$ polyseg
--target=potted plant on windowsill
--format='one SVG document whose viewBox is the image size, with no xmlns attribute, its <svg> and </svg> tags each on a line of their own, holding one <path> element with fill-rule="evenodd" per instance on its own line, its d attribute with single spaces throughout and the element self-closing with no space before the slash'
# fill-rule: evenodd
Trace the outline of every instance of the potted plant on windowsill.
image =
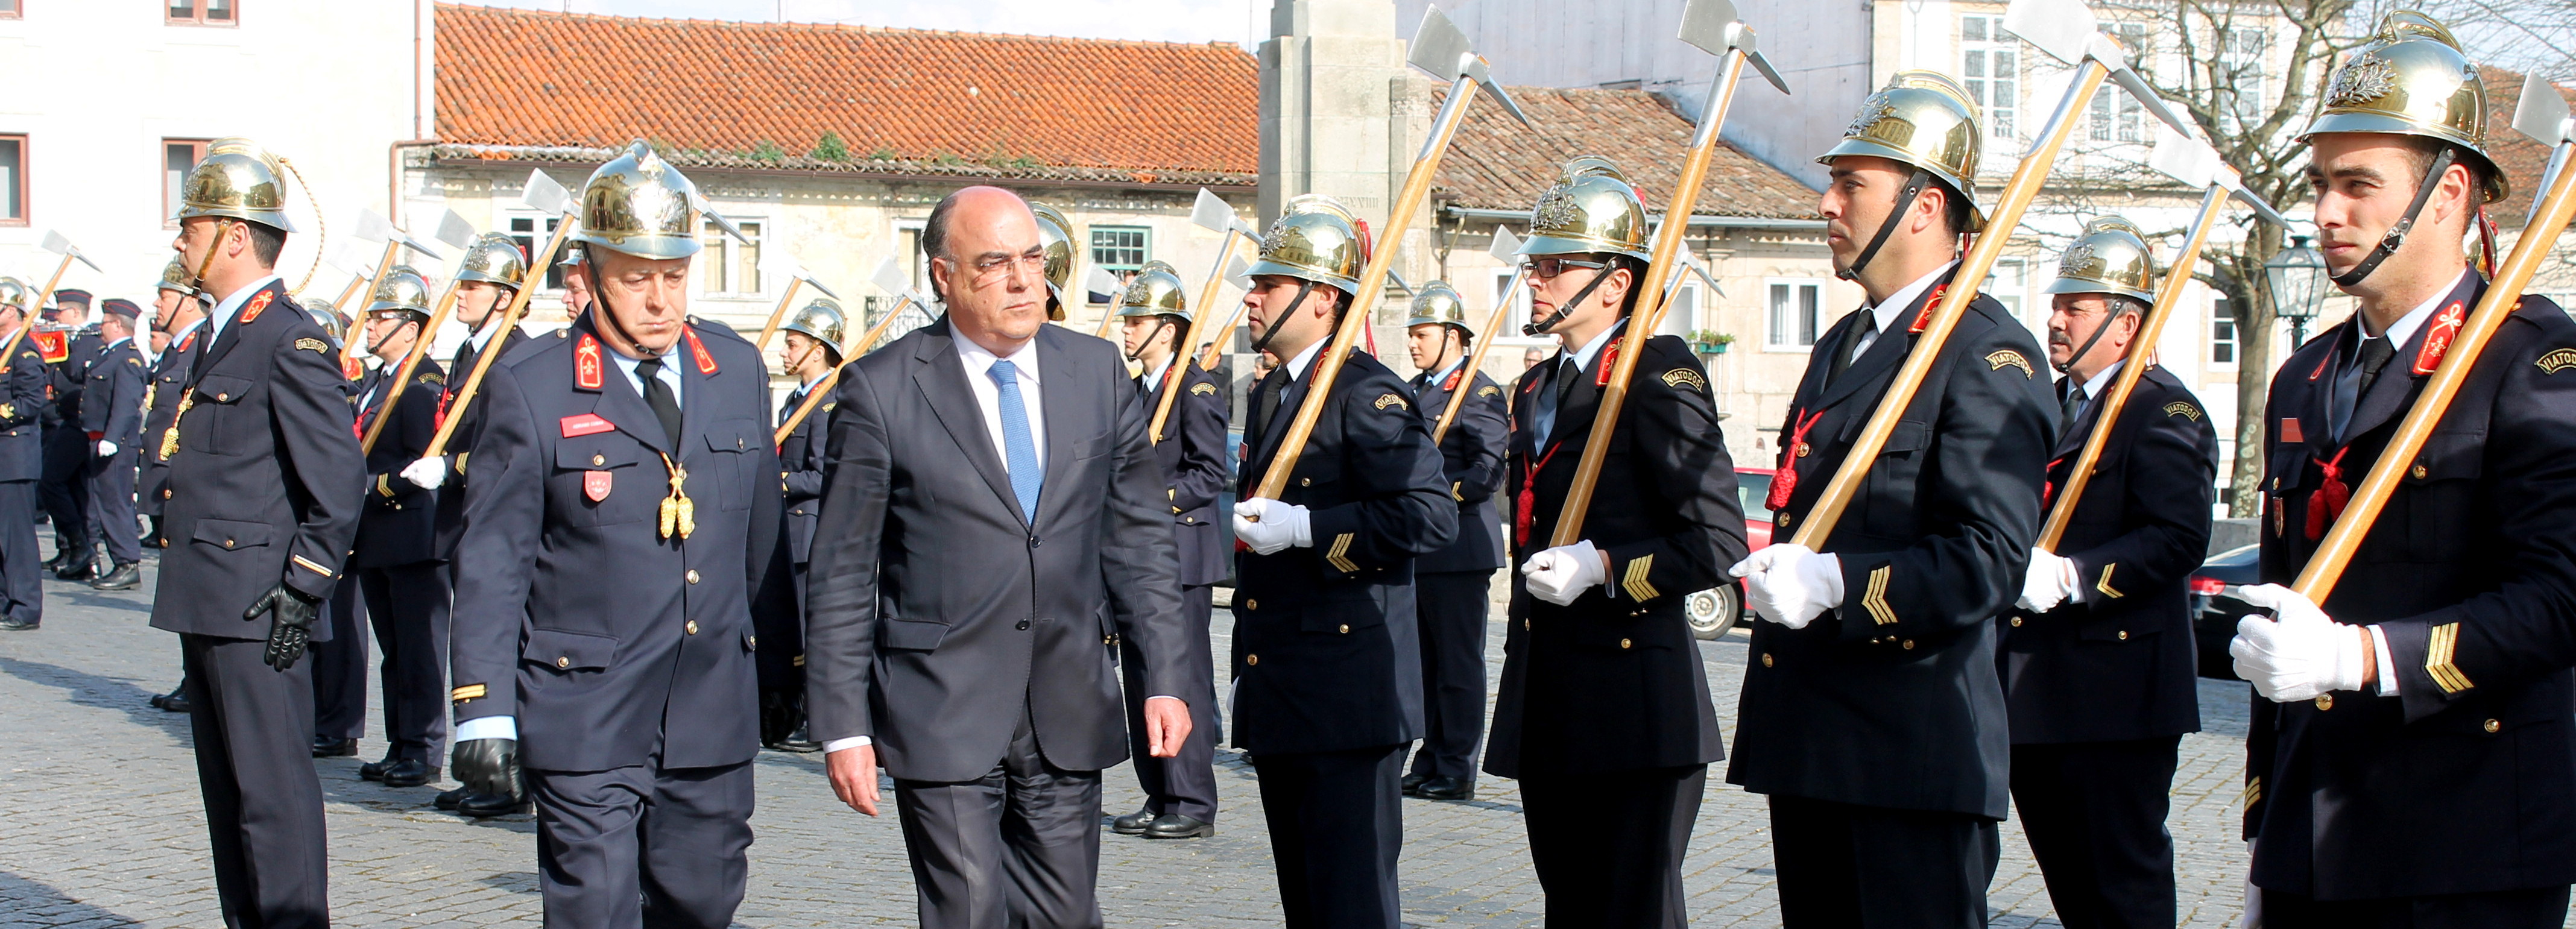
<svg viewBox="0 0 2576 929">
<path fill-rule="evenodd" d="M 1735 339 L 1733 335 L 1706 330 L 1699 330 L 1691 333 L 1686 337 L 1696 352 L 1703 355 L 1725 354 L 1729 346 Z"/>
</svg>

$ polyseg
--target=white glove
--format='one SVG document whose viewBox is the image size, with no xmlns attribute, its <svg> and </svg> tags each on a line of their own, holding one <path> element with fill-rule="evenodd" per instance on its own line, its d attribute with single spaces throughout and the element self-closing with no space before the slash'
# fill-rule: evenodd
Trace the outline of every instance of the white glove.
<svg viewBox="0 0 2576 929">
<path fill-rule="evenodd" d="M 2034 546 L 2024 579 L 2022 592 L 2016 603 L 2017 607 L 2035 613 L 2044 613 L 2070 600 L 2081 602 L 2079 581 L 2072 561 Z"/>
<path fill-rule="evenodd" d="M 2312 699 L 2329 691 L 2361 689 L 2369 644 L 2358 628 L 2333 621 L 2303 595 L 2274 583 L 2242 588 L 2237 596 L 2248 604 L 2274 611 L 2277 620 L 2251 615 L 2240 618 L 2237 635 L 2229 647 L 2236 675 L 2251 682 L 2265 698 L 2285 703 Z"/>
<path fill-rule="evenodd" d="M 97 445 L 97 455 L 102 458 L 111 458 L 117 454 L 119 447 L 114 441 L 102 440 Z"/>
<path fill-rule="evenodd" d="M 1291 547 L 1311 547 L 1313 543 L 1308 508 L 1268 498 L 1254 498 L 1237 503 L 1233 523 L 1234 534 L 1255 552 L 1264 555 L 1274 554 Z"/>
<path fill-rule="evenodd" d="M 2263 923 L 2261 908 L 2261 890 L 2251 881 L 2251 859 L 2257 842 L 2249 840 L 2247 844 L 2248 863 L 2248 872 L 2245 882 L 2245 899 L 2239 929 L 2262 929 Z"/>
<path fill-rule="evenodd" d="M 1794 542 L 1770 545 L 1730 568 L 1730 574 L 1746 581 L 1748 599 L 1759 616 L 1792 629 L 1804 628 L 1825 610 L 1841 605 L 1844 595 L 1839 557 L 1831 554 L 1820 554 Z"/>
<path fill-rule="evenodd" d="M 443 485 L 447 470 L 442 457 L 424 457 L 403 468 L 399 475 L 421 489 L 436 489 Z"/>
<path fill-rule="evenodd" d="M 1568 605 L 1592 587 L 1606 583 L 1607 573 L 1601 553 L 1587 540 L 1580 540 L 1574 544 L 1545 549 L 1532 555 L 1520 568 L 1526 588 L 1533 596 L 1559 606 Z"/>
</svg>

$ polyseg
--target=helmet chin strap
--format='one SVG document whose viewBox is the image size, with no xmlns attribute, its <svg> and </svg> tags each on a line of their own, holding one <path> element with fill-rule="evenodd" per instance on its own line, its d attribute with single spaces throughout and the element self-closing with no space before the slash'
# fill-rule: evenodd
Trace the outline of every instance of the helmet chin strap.
<svg viewBox="0 0 2576 929">
<path fill-rule="evenodd" d="M 2419 182 L 2419 188 L 2407 211 L 2400 220 L 2387 231 L 2368 257 L 2345 273 L 2331 276 L 2331 280 L 2340 287 L 2348 289 L 2361 283 L 2385 260 L 2401 247 L 2428 201 L 2438 181 L 2456 161 L 2457 148 L 2445 146 Z"/>
<path fill-rule="evenodd" d="M 2107 315 L 2103 322 L 2081 345 L 2072 352 L 2065 363 L 2052 365 L 2061 375 L 2069 373 L 2074 363 L 2086 355 L 2103 336 L 2113 324 L 2133 311 L 2130 302 L 2124 299 L 2116 301 L 2117 310 Z"/>
<path fill-rule="evenodd" d="M 1262 336 L 1251 345 L 1251 350 L 1256 353 L 1264 352 L 1282 327 L 1280 325 L 1293 317 L 1316 286 L 1315 282 L 1301 280 L 1298 292 L 1287 308 L 1266 327 Z"/>
<path fill-rule="evenodd" d="M 659 358 L 677 348 L 677 341 L 668 349 L 656 353 L 648 349 L 617 319 L 614 312 L 607 307 L 604 293 L 593 293 L 594 308 L 591 314 L 595 325 L 603 325 L 613 330 L 615 334 L 631 348 L 649 358 Z"/>
<path fill-rule="evenodd" d="M 1559 304 L 1556 310 L 1544 320 L 1524 326 L 1524 336 L 1532 336 L 1547 334 L 1567 318 L 1598 288 L 1603 285 L 1612 273 L 1621 269 L 1618 259 L 1614 257 L 1605 267 L 1599 270 L 1594 279 L 1569 299 Z"/>
<path fill-rule="evenodd" d="M 1894 200 L 1891 212 L 1870 241 L 1847 269 L 1837 270 L 1837 277 L 1843 280 L 1857 282 L 1859 275 L 1885 244 L 1908 211 L 1910 206 L 1932 180 L 1928 171 L 1918 167 L 1912 173 L 1907 183 Z"/>
<path fill-rule="evenodd" d="M 1141 362 L 1141 355 L 1144 349 L 1150 345 L 1154 339 L 1167 329 L 1174 325 L 1169 316 L 1159 315 L 1154 316 L 1156 323 L 1156 331 L 1147 335 L 1134 349 L 1125 352 L 1126 360 L 1133 362 Z M 1177 353 L 1177 344 L 1174 349 Z"/>
</svg>

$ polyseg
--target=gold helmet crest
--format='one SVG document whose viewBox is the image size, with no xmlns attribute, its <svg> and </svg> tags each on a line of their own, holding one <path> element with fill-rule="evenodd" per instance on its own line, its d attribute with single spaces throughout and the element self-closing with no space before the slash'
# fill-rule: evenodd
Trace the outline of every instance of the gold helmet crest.
<svg viewBox="0 0 2576 929">
<path fill-rule="evenodd" d="M 1964 89 L 1950 76 L 1929 70 L 1898 71 L 1887 86 L 1864 100 L 1858 114 L 1846 129 L 1842 141 L 1815 161 L 1829 165 L 1837 158 L 1857 155 L 1890 159 L 1927 172 L 1967 203 L 1970 220 L 1968 232 L 1978 232 L 1986 221 L 1984 211 L 1976 202 L 1974 186 L 1983 136 L 1979 109 Z"/>
<path fill-rule="evenodd" d="M 2501 200 L 2509 190 L 2507 179 L 2486 148 L 2487 98 L 2476 68 L 2464 55 L 2456 38 L 2444 25 L 2419 12 L 2401 9 L 2384 16 L 2370 40 L 2354 50 L 2334 72 L 2323 96 L 2321 110 L 2295 140 L 2306 144 L 2316 134 L 2340 132 L 2400 134 L 2435 139 L 2459 147 L 2483 163 L 2488 182 L 2481 196 L 2489 204 Z"/>
<path fill-rule="evenodd" d="M 430 315 L 429 285 L 424 275 L 408 265 L 398 265 L 388 271 L 372 293 L 363 314 L 370 317 L 383 312 L 404 312 L 425 321 Z"/>
<path fill-rule="evenodd" d="M 1074 261 L 1073 226 L 1060 210 L 1049 204 L 1032 201 L 1028 204 L 1038 223 L 1045 259 L 1044 274 L 1050 293 L 1048 316 L 1051 321 L 1063 321 L 1066 317 L 1064 293 L 1070 282 Z"/>
<path fill-rule="evenodd" d="M 181 206 L 173 218 L 180 220 L 198 217 L 225 217 L 259 223 L 291 234 L 297 230 L 285 214 L 286 196 L 285 172 L 281 160 L 245 137 L 227 137 L 210 143 L 205 157 L 187 173 L 180 187 Z"/>
<path fill-rule="evenodd" d="M 2150 247 L 2137 226 L 2119 217 L 2100 217 L 2086 223 L 2076 240 L 2059 255 L 2057 277 L 2042 290 L 2049 294 L 2110 293 L 2153 303 L 2156 273 Z"/>
<path fill-rule="evenodd" d="M 800 333 L 824 345 L 838 358 L 846 328 L 846 315 L 838 303 L 830 298 L 816 298 L 799 309 L 780 327 L 782 331 Z"/>
<path fill-rule="evenodd" d="M 516 241 L 501 233 L 487 232 L 475 238 L 467 247 L 455 276 L 458 281 L 479 281 L 497 284 L 515 289 L 522 287 L 527 278 L 528 262 Z"/>
<path fill-rule="evenodd" d="M 622 154 L 599 167 L 586 182 L 580 196 L 579 230 L 570 240 L 653 260 L 693 257 L 701 248 L 697 227 L 696 189 L 690 180 L 641 140 L 632 142 Z"/>
<path fill-rule="evenodd" d="M 1358 277 L 1367 258 L 1356 218 L 1339 202 L 1323 195 L 1309 194 L 1291 198 L 1263 236 L 1258 259 L 1246 272 L 1248 276 L 1280 275 L 1334 287 L 1350 297 L 1358 292 Z"/>
<path fill-rule="evenodd" d="M 1404 324 L 1408 327 L 1429 324 L 1450 325 L 1471 338 L 1473 334 L 1466 321 L 1466 309 L 1461 295 L 1446 281 L 1432 280 L 1425 283 L 1416 291 L 1411 304 L 1411 314 Z"/>
<path fill-rule="evenodd" d="M 1149 261 L 1127 286 L 1120 298 L 1118 315 L 1123 318 L 1169 315 L 1186 319 L 1188 315 L 1183 283 L 1174 267 L 1163 261 Z"/>
<path fill-rule="evenodd" d="M 1587 154 L 1566 162 L 1556 183 L 1540 196 L 1531 213 L 1530 233 L 1518 253 L 1522 255 L 1558 255 L 1584 253 L 1607 253 L 1625 256 L 1642 264 L 1650 260 L 1645 207 L 1638 192 L 1606 157 Z"/>
</svg>

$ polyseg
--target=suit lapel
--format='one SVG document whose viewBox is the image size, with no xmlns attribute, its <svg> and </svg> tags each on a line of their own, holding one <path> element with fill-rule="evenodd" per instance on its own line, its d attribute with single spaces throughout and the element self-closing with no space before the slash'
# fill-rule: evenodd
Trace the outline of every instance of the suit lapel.
<svg viewBox="0 0 2576 929">
<path fill-rule="evenodd" d="M 2061 436 L 2052 452 L 2052 457 L 2063 457 L 2077 452 L 2087 440 L 2090 434 L 2100 421 L 2109 389 L 2107 384 L 2105 390 L 2106 397 L 2088 398 L 2085 408 L 2079 413 L 2076 423 Z"/>
<path fill-rule="evenodd" d="M 983 419 L 978 404 L 966 378 L 962 359 L 954 343 L 946 316 L 933 322 L 916 352 L 915 385 L 941 424 L 1013 517 L 1027 522 Z"/>
<path fill-rule="evenodd" d="M 1885 378 L 1894 370 L 1907 354 L 1914 342 L 1913 334 L 1891 327 L 1891 331 L 1881 331 L 1865 351 L 1847 367 L 1839 378 L 1824 386 L 1817 408 L 1833 407 L 1868 388 L 1870 396 L 1876 397 Z M 1920 310 L 1921 302 L 1930 296 L 1928 291 L 1896 318 L 1900 321 L 1911 320 Z M 1838 339 L 1834 350 L 1840 350 Z"/>
<path fill-rule="evenodd" d="M 1042 402 L 1035 411 L 1043 426 L 1046 437 L 1044 475 L 1049 478 L 1068 475 L 1071 464 L 1071 445 L 1076 435 L 1088 436 L 1106 432 L 1106 428 L 1092 421 L 1097 411 L 1094 404 L 1085 403 L 1076 411 L 1074 389 L 1076 375 L 1065 352 L 1054 342 L 1061 334 L 1059 327 L 1041 325 L 1035 340 L 1041 387 L 1055 402 Z M 1041 519 L 1051 511 L 1058 510 L 1072 495 L 1065 493 L 1045 493 L 1042 488 L 1038 509 Z"/>
</svg>

